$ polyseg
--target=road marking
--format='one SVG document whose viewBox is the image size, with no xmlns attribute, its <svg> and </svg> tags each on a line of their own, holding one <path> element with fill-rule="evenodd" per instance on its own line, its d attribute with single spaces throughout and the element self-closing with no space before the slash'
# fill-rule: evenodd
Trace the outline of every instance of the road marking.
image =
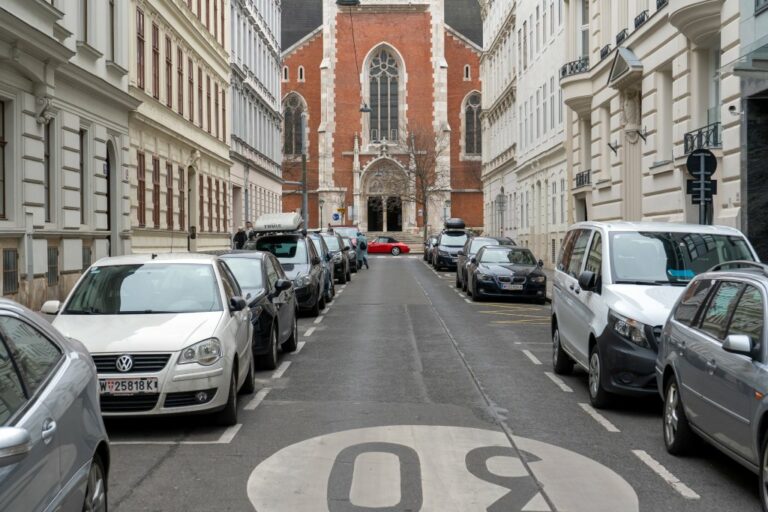
<svg viewBox="0 0 768 512">
<path fill-rule="evenodd" d="M 296 350 L 291 354 L 295 355 L 299 353 L 303 348 L 306 344 L 306 342 L 302 341 L 297 344 L 297 346 Z"/>
<path fill-rule="evenodd" d="M 531 351 L 527 350 L 523 350 L 522 352 L 530 359 L 533 364 L 537 365 L 541 365 L 542 363 Z"/>
<path fill-rule="evenodd" d="M 309 337 L 315 332 L 316 328 L 317 327 L 311 327 L 304 333 L 304 337 Z"/>
<path fill-rule="evenodd" d="M 325 316 L 321 315 L 314 320 L 314 324 L 319 324 L 323 321 L 324 317 Z"/>
<path fill-rule="evenodd" d="M 701 499 L 699 495 L 682 482 L 646 452 L 642 450 L 633 450 L 632 452 L 653 471 L 672 487 L 676 491 L 685 498 L 691 500 Z"/>
<path fill-rule="evenodd" d="M 599 413 L 592 407 L 588 404 L 584 403 L 579 403 L 579 406 L 598 423 L 602 426 L 609 432 L 615 433 L 619 433 L 620 431 L 616 426 L 612 424 L 609 420 Z"/>
<path fill-rule="evenodd" d="M 236 424 L 226 429 L 217 440 L 211 441 L 110 441 L 110 446 L 119 445 L 203 445 L 230 444 L 242 426 L 242 424 Z"/>
<path fill-rule="evenodd" d="M 550 372 L 545 372 L 545 375 L 553 382 L 563 391 L 568 393 L 572 393 L 573 391 L 564 381 L 552 373 Z"/>
<path fill-rule="evenodd" d="M 466 303 L 472 304 L 472 301 L 470 299 L 466 298 L 464 299 Z"/>
<path fill-rule="evenodd" d="M 396 507 L 401 501 L 400 460 L 394 453 L 370 452 L 360 454 L 354 462 L 354 467 L 349 497 L 350 504 L 357 507 L 373 508 Z"/>
<path fill-rule="evenodd" d="M 259 390 L 254 397 L 249 403 L 245 405 L 244 410 L 255 410 L 267 396 L 271 390 L 271 387 L 266 387 Z"/>
<path fill-rule="evenodd" d="M 280 365 L 273 373 L 271 377 L 273 379 L 277 379 L 281 378 L 291 364 L 291 361 L 285 361 L 280 364 Z"/>
</svg>

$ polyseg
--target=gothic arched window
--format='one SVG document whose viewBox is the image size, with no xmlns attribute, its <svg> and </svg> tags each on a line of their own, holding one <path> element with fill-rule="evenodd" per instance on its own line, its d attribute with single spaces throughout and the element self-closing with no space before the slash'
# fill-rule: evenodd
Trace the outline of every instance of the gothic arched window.
<svg viewBox="0 0 768 512">
<path fill-rule="evenodd" d="M 397 61 L 393 55 L 387 49 L 378 49 L 370 60 L 369 72 L 370 82 L 370 141 L 380 141 L 385 138 L 390 141 L 398 141 L 399 93 L 399 69 Z"/>
<path fill-rule="evenodd" d="M 283 151 L 285 155 L 300 155 L 302 150 L 302 115 L 304 112 L 304 104 L 300 97 L 293 93 L 288 95 L 284 101 L 283 107 L 284 117 L 284 146 Z"/>
<path fill-rule="evenodd" d="M 470 155 L 481 155 L 482 139 L 481 124 L 480 120 L 481 108 L 481 97 L 480 93 L 474 92 L 467 98 L 465 108 L 465 154 Z"/>
</svg>

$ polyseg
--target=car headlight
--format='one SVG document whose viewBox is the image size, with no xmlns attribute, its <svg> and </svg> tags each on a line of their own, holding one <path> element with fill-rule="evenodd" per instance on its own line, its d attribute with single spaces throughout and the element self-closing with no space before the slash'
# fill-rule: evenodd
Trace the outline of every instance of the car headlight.
<svg viewBox="0 0 768 512">
<path fill-rule="evenodd" d="M 296 288 L 299 288 L 304 287 L 309 285 L 311 281 L 311 279 L 310 275 L 301 275 L 303 276 L 299 276 L 294 280 L 294 284 Z"/>
<path fill-rule="evenodd" d="M 221 342 L 216 338 L 211 338 L 194 344 L 182 350 L 177 364 L 183 364 L 196 363 L 207 366 L 216 363 L 222 356 L 222 349 Z"/>
<path fill-rule="evenodd" d="M 530 281 L 535 284 L 544 284 L 546 281 L 546 276 L 538 276 L 530 278 Z"/>
<path fill-rule="evenodd" d="M 342 257 L 341 253 L 338 253 L 333 256 L 333 261 L 338 263 L 342 261 Z"/>
<path fill-rule="evenodd" d="M 641 347 L 650 348 L 650 345 L 646 336 L 645 324 L 633 319 L 628 318 L 611 311 L 609 318 L 609 324 L 614 331 L 623 338 L 636 344 Z"/>
<path fill-rule="evenodd" d="M 442 256 L 448 256 L 450 255 L 448 251 L 445 251 L 441 249 L 438 249 L 438 254 Z"/>
<path fill-rule="evenodd" d="M 493 276 L 491 275 L 480 273 L 478 275 L 478 279 L 484 281 L 491 281 L 493 280 Z"/>
</svg>

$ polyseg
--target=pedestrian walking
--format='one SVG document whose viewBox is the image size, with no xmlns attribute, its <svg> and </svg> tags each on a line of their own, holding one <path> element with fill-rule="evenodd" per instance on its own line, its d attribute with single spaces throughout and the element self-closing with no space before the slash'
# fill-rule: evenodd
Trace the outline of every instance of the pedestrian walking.
<svg viewBox="0 0 768 512">
<path fill-rule="evenodd" d="M 236 233 L 233 238 L 234 244 L 234 248 L 238 250 L 242 250 L 247 240 L 247 235 L 245 230 L 243 227 L 239 227 Z"/>
<path fill-rule="evenodd" d="M 356 237 L 357 241 L 357 246 L 356 250 L 357 258 L 357 268 L 361 270 L 364 264 L 366 269 L 369 269 L 368 259 L 367 257 L 368 253 L 367 240 L 365 236 L 360 232 L 358 232 Z"/>
<path fill-rule="evenodd" d="M 249 239 L 251 238 L 253 233 L 254 233 L 252 221 L 246 221 L 245 231 L 246 235 L 246 238 Z"/>
</svg>

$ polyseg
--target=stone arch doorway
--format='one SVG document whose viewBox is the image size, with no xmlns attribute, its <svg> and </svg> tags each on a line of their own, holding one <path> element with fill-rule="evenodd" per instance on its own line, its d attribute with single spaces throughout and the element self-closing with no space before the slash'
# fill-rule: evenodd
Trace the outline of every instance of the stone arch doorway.
<svg viewBox="0 0 768 512">
<path fill-rule="evenodd" d="M 404 198 L 408 192 L 406 175 L 394 162 L 384 162 L 375 169 L 368 171 L 364 181 L 363 189 L 364 193 L 367 231 L 372 232 L 403 232 L 405 222 L 404 207 Z"/>
</svg>

